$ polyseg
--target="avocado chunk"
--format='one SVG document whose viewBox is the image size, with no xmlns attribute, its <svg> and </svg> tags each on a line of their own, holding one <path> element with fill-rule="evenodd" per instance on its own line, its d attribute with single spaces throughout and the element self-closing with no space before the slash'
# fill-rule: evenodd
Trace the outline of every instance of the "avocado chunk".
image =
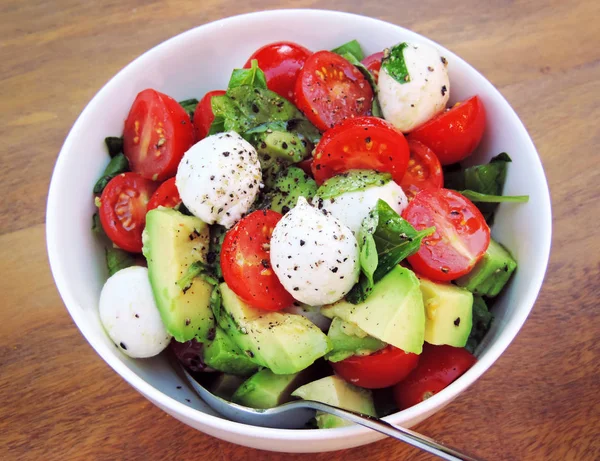
<svg viewBox="0 0 600 461">
<path fill-rule="evenodd" d="M 338 362 L 354 355 L 368 355 L 386 347 L 386 344 L 379 340 L 370 336 L 353 323 L 346 322 L 335 316 L 327 333 L 332 345 L 332 350 L 324 357 L 331 362 Z"/>
<path fill-rule="evenodd" d="M 274 374 L 292 374 L 307 368 L 317 359 L 324 356 L 330 349 L 330 344 L 326 335 L 305 317 L 288 313 L 266 311 L 249 306 L 239 298 L 224 282 L 220 287 L 222 298 L 222 310 L 219 316 L 219 324 L 236 344 L 256 364 L 270 369 Z"/>
<path fill-rule="evenodd" d="M 287 168 L 280 173 L 275 180 L 270 191 L 262 197 L 259 208 L 272 210 L 284 214 L 295 206 L 300 195 L 310 201 L 317 191 L 317 187 L 316 182 L 301 169 L 293 166 Z"/>
<path fill-rule="evenodd" d="M 435 283 L 425 279 L 420 279 L 420 286 L 426 313 L 425 328 L 425 341 L 434 345 L 448 345 L 456 347 L 464 347 L 467 343 L 472 327 L 473 294 L 469 291 L 451 284 Z"/>
<path fill-rule="evenodd" d="M 223 399 L 227 400 L 231 400 L 233 395 L 238 388 L 243 384 L 244 378 L 239 376 L 225 373 L 220 373 L 210 384 L 207 389 L 213 394 Z"/>
<path fill-rule="evenodd" d="M 391 175 L 387 173 L 380 173 L 374 170 L 354 169 L 327 179 L 319 188 L 316 194 L 318 198 L 325 199 L 331 199 L 346 193 L 360 191 L 367 189 L 374 186 L 383 186 L 391 180 Z"/>
<path fill-rule="evenodd" d="M 306 400 L 311 400 L 331 405 L 348 410 L 371 416 L 376 416 L 376 414 L 371 391 L 353 385 L 334 375 L 307 384 L 295 390 L 291 395 Z M 340 427 L 351 425 L 352 423 L 332 415 L 317 411 L 316 418 L 318 427 L 322 429 Z"/>
<path fill-rule="evenodd" d="M 297 373 L 282 375 L 277 375 L 265 368 L 259 371 L 246 380 L 236 391 L 233 395 L 232 401 L 241 405 L 253 408 L 262 409 L 272 408 L 287 402 L 291 401 L 291 393 L 299 387 L 305 384 L 314 378 L 309 368 Z"/>
<path fill-rule="evenodd" d="M 261 166 L 263 181 L 266 187 L 270 188 L 274 187 L 279 174 L 290 165 L 301 161 L 310 154 L 311 145 L 294 133 L 282 131 L 267 130 L 266 132 L 251 136 L 251 142 L 256 148 Z"/>
<path fill-rule="evenodd" d="M 467 289 L 475 294 L 490 297 L 494 297 L 499 294 L 510 278 L 517 266 L 517 264 L 508 251 L 499 243 L 491 239 L 489 246 L 486 252 L 482 258 L 469 273 L 464 276 L 457 279 L 456 284 Z"/>
<path fill-rule="evenodd" d="M 185 342 L 195 338 L 202 343 L 214 333 L 215 321 L 210 307 L 211 285 L 198 277 L 187 290 L 182 290 L 177 283 L 180 278 L 185 275 L 189 266 L 198 260 L 205 263 L 208 250 L 209 232 L 208 225 L 194 216 L 187 216 L 173 209 L 162 207 L 149 211 L 146 216 L 146 225 L 143 235 L 143 253 L 147 260 L 150 282 L 156 303 L 167 331 L 179 342 Z"/>
<path fill-rule="evenodd" d="M 423 347 L 425 327 L 425 314 L 422 296 L 419 287 L 419 281 L 413 272 L 403 267 L 398 265 L 374 285 L 371 295 L 364 301 L 356 305 L 343 300 L 321 308 L 321 313 L 329 318 L 337 317 L 357 325 L 369 335 L 405 351 L 420 354 Z"/>
<path fill-rule="evenodd" d="M 207 343 L 204 348 L 203 358 L 206 365 L 218 371 L 234 375 L 247 376 L 256 371 L 259 367 L 246 356 L 219 326 L 215 331 L 215 337 L 213 341 Z"/>
</svg>

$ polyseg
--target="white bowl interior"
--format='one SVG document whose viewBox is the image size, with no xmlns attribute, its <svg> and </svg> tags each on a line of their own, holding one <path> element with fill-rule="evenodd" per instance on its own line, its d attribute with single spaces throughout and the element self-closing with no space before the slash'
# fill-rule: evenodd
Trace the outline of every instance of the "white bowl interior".
<svg viewBox="0 0 600 461">
<path fill-rule="evenodd" d="M 315 431 L 262 429 L 230 422 L 219 417 L 198 398 L 173 371 L 163 356 L 148 360 L 133 360 L 122 354 L 103 332 L 97 312 L 99 294 L 107 275 L 102 247 L 90 230 L 93 205 L 91 188 L 109 160 L 103 142 L 105 136 L 120 135 L 132 101 L 140 90 L 152 87 L 179 100 L 192 97 L 201 98 L 208 90 L 225 89 L 232 68 L 241 66 L 255 49 L 274 40 L 292 40 L 314 50 L 330 49 L 353 38 L 359 39 L 367 55 L 404 40 L 430 42 L 419 35 L 397 26 L 370 18 L 331 11 L 301 10 L 279 10 L 229 18 L 188 31 L 150 50 L 117 74 L 90 102 L 70 132 L 57 161 L 49 194 L 47 216 L 47 244 L 53 275 L 65 303 L 80 330 L 103 359 L 140 392 L 173 416 L 203 431 L 230 441 L 258 448 L 282 451 L 324 451 L 351 447 L 376 440 L 379 436 L 360 427 Z M 477 352 L 480 361 L 449 388 L 420 405 L 389 417 L 390 421 L 408 426 L 419 422 L 448 403 L 471 384 L 497 359 L 517 333 L 531 309 L 543 280 L 550 248 L 551 218 L 549 193 L 539 157 L 520 120 L 498 91 L 474 69 L 452 53 L 436 44 L 449 63 L 452 103 L 479 94 L 484 101 L 488 117 L 485 139 L 470 162 L 481 163 L 506 150 L 512 158 L 505 190 L 507 194 L 530 194 L 530 203 L 522 205 L 501 204 L 493 229 L 493 236 L 509 248 L 519 263 L 519 268 L 509 287 L 494 308 L 496 321 Z"/>
</svg>

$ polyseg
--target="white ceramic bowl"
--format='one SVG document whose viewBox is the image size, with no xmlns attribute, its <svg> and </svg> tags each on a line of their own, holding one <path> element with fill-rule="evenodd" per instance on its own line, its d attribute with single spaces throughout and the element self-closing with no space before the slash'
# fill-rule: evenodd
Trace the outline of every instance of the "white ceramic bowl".
<svg viewBox="0 0 600 461">
<path fill-rule="evenodd" d="M 291 452 L 316 452 L 348 448 L 375 441 L 383 436 L 360 427 L 320 430 L 290 430 L 268 429 L 239 424 L 221 418 L 203 403 L 174 372 L 164 357 L 142 360 L 129 359 L 119 351 L 104 333 L 98 317 L 98 301 L 101 288 L 107 277 L 103 250 L 89 228 L 93 212 L 92 187 L 108 161 L 103 141 L 106 135 L 120 135 L 131 104 L 139 90 L 152 87 L 179 100 L 192 97 L 200 98 L 209 90 L 225 88 L 232 68 L 241 66 L 257 47 L 278 40 L 292 40 L 314 50 L 330 49 L 356 37 L 368 54 L 404 40 L 431 42 L 424 37 L 395 25 L 366 17 L 337 12 L 312 10 L 278 10 L 231 17 L 190 30 L 155 47 L 128 65 L 102 88 L 81 114 L 68 136 L 57 160 L 49 192 L 47 211 L 47 245 L 52 272 L 61 295 L 75 323 L 95 350 L 115 371 L 152 402 L 182 422 L 211 435 L 239 444 L 267 450 Z M 386 420 L 406 427 L 416 424 L 439 410 L 464 391 L 494 363 L 515 337 L 531 310 L 542 283 L 550 251 L 551 213 L 548 188 L 538 154 L 522 123 L 505 99 L 484 77 L 452 52 L 434 43 L 449 61 L 452 103 L 478 93 L 483 100 L 488 114 L 487 127 L 483 142 L 471 161 L 483 162 L 502 151 L 508 152 L 513 159 L 505 189 L 506 194 L 530 194 L 530 202 L 524 205 L 501 205 L 492 234 L 509 248 L 519 263 L 519 268 L 510 285 L 495 307 L 496 321 L 477 352 L 479 360 L 469 371 L 446 389 L 421 404 L 390 416 Z"/>
</svg>

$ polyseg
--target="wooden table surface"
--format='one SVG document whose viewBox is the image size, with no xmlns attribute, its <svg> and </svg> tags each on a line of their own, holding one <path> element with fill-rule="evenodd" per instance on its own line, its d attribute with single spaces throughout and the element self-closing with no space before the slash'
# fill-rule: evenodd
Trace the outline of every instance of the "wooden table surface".
<svg viewBox="0 0 600 461">
<path fill-rule="evenodd" d="M 56 291 L 47 263 L 44 229 L 46 195 L 53 165 L 64 138 L 83 107 L 110 77 L 142 52 L 169 37 L 193 27 L 231 14 L 281 7 L 307 7 L 343 10 L 373 16 L 405 26 L 440 42 L 474 65 L 501 90 L 526 124 L 542 157 L 552 192 L 554 223 L 552 260 L 540 297 L 521 333 L 497 363 L 464 395 L 415 429 L 491 460 L 600 460 L 600 360 L 598 306 L 600 295 L 600 162 L 600 4 L 597 0 L 493 1 L 463 0 L 452 5 L 441 0 L 397 1 L 238 0 L 114 0 L 82 2 L 78 0 L 2 0 L 0 7 L 0 139 L 0 272 L 1 315 L 0 332 L 0 459 L 178 459 L 324 461 L 431 459 L 425 455 L 392 440 L 331 454 L 303 455 L 276 454 L 237 446 L 202 434 L 169 417 L 138 394 L 101 360 L 78 332 Z"/>
</svg>

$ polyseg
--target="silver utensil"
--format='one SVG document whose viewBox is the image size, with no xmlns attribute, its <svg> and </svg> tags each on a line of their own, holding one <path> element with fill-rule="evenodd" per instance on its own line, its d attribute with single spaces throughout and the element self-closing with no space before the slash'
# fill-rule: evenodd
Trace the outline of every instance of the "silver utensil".
<svg viewBox="0 0 600 461">
<path fill-rule="evenodd" d="M 357 413 L 319 402 L 307 400 L 297 400 L 269 409 L 255 409 L 232 403 L 213 394 L 194 379 L 185 369 L 181 368 L 184 375 L 192 387 L 209 406 L 218 413 L 231 420 L 246 424 L 265 427 L 292 429 L 305 427 L 306 423 L 313 417 L 315 410 L 325 412 L 382 433 L 433 454 L 445 460 L 460 461 L 481 461 L 476 458 L 469 456 L 421 434 L 392 424 L 378 418 Z"/>
</svg>

